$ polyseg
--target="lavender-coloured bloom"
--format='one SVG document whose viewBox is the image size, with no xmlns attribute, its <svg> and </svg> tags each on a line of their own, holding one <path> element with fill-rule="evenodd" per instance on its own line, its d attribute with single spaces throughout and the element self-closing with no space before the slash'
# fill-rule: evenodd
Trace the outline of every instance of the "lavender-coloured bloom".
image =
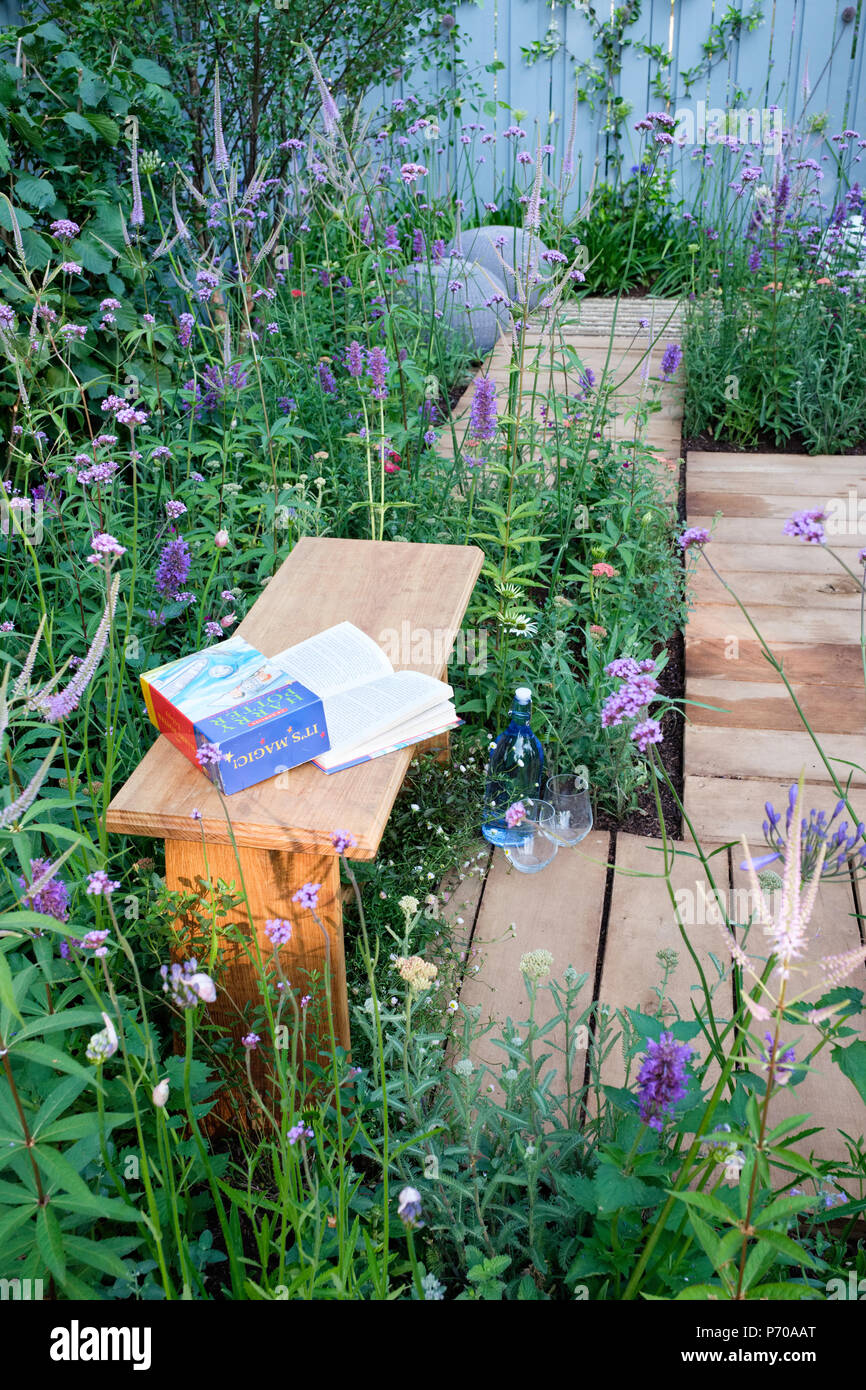
<svg viewBox="0 0 866 1390">
<path fill-rule="evenodd" d="M 755 247 L 750 253 L 748 259 L 748 267 L 751 272 L 756 272 L 760 269 L 762 261 L 762 253 L 759 247 Z"/>
<path fill-rule="evenodd" d="M 250 1032 L 241 1039 L 242 1046 L 249 1051 L 255 1050 L 261 1040 L 260 1036 L 252 1032 Z"/>
<path fill-rule="evenodd" d="M 291 939 L 293 930 L 291 922 L 285 919 L 268 919 L 265 923 L 265 933 L 273 946 L 278 947 L 286 945 Z"/>
<path fill-rule="evenodd" d="M 314 912 L 318 904 L 318 896 L 322 885 L 318 883 L 307 882 L 293 895 L 292 902 L 297 903 L 303 908 Z"/>
<path fill-rule="evenodd" d="M 143 226 L 145 220 L 141 187 L 140 183 L 137 132 L 137 122 L 133 127 L 133 132 L 131 146 L 131 161 L 130 174 L 133 200 L 130 215 L 130 226 L 135 227 Z"/>
<path fill-rule="evenodd" d="M 287 1138 L 290 1145 L 294 1146 L 303 1139 L 312 1139 L 314 1136 L 314 1131 L 305 1122 L 301 1121 L 290 1128 L 287 1132 Z"/>
<path fill-rule="evenodd" d="M 820 508 L 795 512 L 785 523 L 782 529 L 784 534 L 801 539 L 811 544 L 824 544 L 826 538 L 823 523 L 827 517 L 827 513 Z"/>
<path fill-rule="evenodd" d="M 662 379 L 666 381 L 670 380 L 678 369 L 683 359 L 683 353 L 681 347 L 675 343 L 669 343 L 664 351 L 661 362 L 661 371 Z"/>
<path fill-rule="evenodd" d="M 175 520 L 186 514 L 188 510 L 186 504 L 179 500 L 170 499 L 165 502 L 165 507 L 168 519 Z"/>
<path fill-rule="evenodd" d="M 213 166 L 218 171 L 224 171 L 228 169 L 230 163 L 223 133 L 221 98 L 219 79 L 219 72 L 217 67 L 214 78 L 214 109 L 213 113 L 214 125 L 214 147 Z"/>
<path fill-rule="evenodd" d="M 634 726 L 630 734 L 630 739 L 635 742 L 642 753 L 646 752 L 650 744 L 657 744 L 663 741 L 661 727 L 658 721 L 652 718 L 648 718 Z"/>
<path fill-rule="evenodd" d="M 693 1050 L 689 1044 L 677 1044 L 671 1033 L 663 1032 L 658 1042 L 649 1039 L 637 1082 L 640 1118 L 651 1127 L 661 1131 L 665 1118 L 672 1115 L 675 1103 L 686 1095 L 687 1064 Z"/>
<path fill-rule="evenodd" d="M 88 875 L 85 891 L 88 895 L 109 897 L 120 885 L 118 881 L 111 881 L 105 871 L 100 869 Z"/>
<path fill-rule="evenodd" d="M 30 884 L 23 877 L 19 877 L 18 882 L 23 904 L 33 911 L 41 913 L 62 922 L 68 921 L 69 912 L 69 895 L 68 888 L 64 880 L 55 876 L 50 860 L 42 858 L 30 859 Z"/>
<path fill-rule="evenodd" d="M 686 551 L 693 546 L 701 547 L 709 541 L 710 537 L 710 533 L 707 528 L 697 527 L 693 527 L 685 530 L 682 535 L 678 538 L 677 543 L 682 550 Z"/>
<path fill-rule="evenodd" d="M 783 1051 L 780 1044 L 777 1049 L 772 1032 L 768 1031 L 763 1035 L 767 1050 L 760 1053 L 763 1069 L 768 1070 L 772 1059 L 775 1081 L 780 1085 L 786 1085 L 789 1081 L 793 1072 L 796 1059 L 794 1047 L 789 1047 Z"/>
<path fill-rule="evenodd" d="M 193 314 L 185 312 L 180 314 L 177 336 L 177 340 L 179 345 L 184 348 L 188 347 L 190 342 L 195 321 Z"/>
<path fill-rule="evenodd" d="M 364 368 L 363 355 L 363 350 L 360 343 L 356 340 L 352 340 L 349 344 L 346 353 L 345 363 L 347 372 L 354 378 L 360 378 L 363 373 Z"/>
<path fill-rule="evenodd" d="M 470 412 L 468 431 L 469 437 L 480 442 L 490 442 L 496 437 L 497 427 L 497 411 L 496 388 L 494 381 L 489 376 L 482 376 L 476 380 Z"/>
<path fill-rule="evenodd" d="M 187 579 L 191 568 L 191 555 L 186 541 L 181 537 L 167 543 L 163 549 L 158 563 L 154 583 L 157 592 L 170 599 L 174 599 Z"/>
<path fill-rule="evenodd" d="M 91 554 L 87 557 L 88 563 L 97 564 L 103 557 L 120 556 L 126 553 L 126 547 L 122 546 L 116 539 L 108 533 L 103 532 L 94 534 L 91 543 Z M 94 469 L 89 471 L 93 473 Z"/>
<path fill-rule="evenodd" d="M 336 830 L 330 837 L 335 850 L 340 855 L 345 854 L 348 849 L 353 848 L 357 845 L 357 838 L 350 832 L 343 830 Z"/>
<path fill-rule="evenodd" d="M 172 1003 L 182 1009 L 193 1009 L 200 1001 L 213 1002 L 216 998 L 216 989 L 213 981 L 206 973 L 199 971 L 197 959 L 193 957 L 182 963 L 175 962 L 168 966 L 164 965 L 159 969 L 163 980 L 163 992 L 169 995 Z"/>
<path fill-rule="evenodd" d="M 425 1224 L 421 1221 L 422 1209 L 422 1200 L 421 1195 L 414 1187 L 407 1186 L 401 1190 L 398 1199 L 398 1217 L 407 1229 L 417 1229 Z"/>
<path fill-rule="evenodd" d="M 400 245 L 398 229 L 393 223 L 386 226 L 383 247 L 384 251 L 395 252 L 400 252 Z"/>
<path fill-rule="evenodd" d="M 67 242 L 74 240 L 79 234 L 81 230 L 79 224 L 72 220 L 67 218 L 63 218 L 55 220 L 51 223 L 50 230 L 52 234 L 56 239 Z"/>
<path fill-rule="evenodd" d="M 332 370 L 330 365 L 327 361 L 323 360 L 316 365 L 316 370 L 320 386 L 324 393 L 330 395 L 335 395 L 337 392 L 337 384 Z"/>
<path fill-rule="evenodd" d="M 199 746 L 196 751 L 196 761 L 200 767 L 205 768 L 217 765 L 223 761 L 225 756 L 219 747 L 212 743 L 206 741 Z"/>
<path fill-rule="evenodd" d="M 389 365 L 387 356 L 384 349 L 380 347 L 375 347 L 368 350 L 367 355 L 367 371 L 372 383 L 371 396 L 377 400 L 387 400 L 388 392 L 386 381 Z"/>
</svg>

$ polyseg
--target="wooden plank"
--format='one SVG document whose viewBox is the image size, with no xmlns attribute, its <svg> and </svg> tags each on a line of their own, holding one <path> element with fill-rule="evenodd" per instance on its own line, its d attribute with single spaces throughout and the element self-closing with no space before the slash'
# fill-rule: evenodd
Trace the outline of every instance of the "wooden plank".
<svg viewBox="0 0 866 1390">
<path fill-rule="evenodd" d="M 713 566 L 722 576 L 734 583 L 733 574 L 740 572 L 768 572 L 781 574 L 843 576 L 845 571 L 826 547 L 795 543 L 769 546 L 764 544 L 732 543 L 717 540 L 715 534 L 706 553 Z M 834 540 L 833 547 L 856 574 L 863 571 L 857 559 L 857 550 L 854 546 L 838 547 Z M 698 564 L 696 573 L 710 569 L 704 564 Z"/>
<path fill-rule="evenodd" d="M 236 630 L 267 656 L 343 620 L 350 620 L 383 646 L 408 623 L 410 633 L 430 633 L 429 660 L 412 660 L 414 643 L 408 643 L 403 662 L 437 677 L 443 673 L 443 658 L 458 630 L 484 557 L 479 548 L 305 537 L 296 546 Z M 238 845 L 303 852 L 329 850 L 332 830 L 344 827 L 359 840 L 352 857 L 373 858 L 414 749 L 410 747 L 329 777 L 308 763 L 225 799 Z M 231 843 L 222 800 L 216 788 L 164 738 L 160 736 L 108 808 L 105 827 L 112 832 L 198 841 L 203 828 L 208 843 Z M 191 820 L 193 807 L 202 810 L 202 823 Z"/>
<path fill-rule="evenodd" d="M 684 784 L 684 803 L 687 815 L 699 840 L 738 841 L 743 834 L 752 837 L 759 836 L 766 814 L 765 806 L 768 801 L 779 811 L 786 806 L 790 785 L 796 781 L 796 775 L 786 780 L 742 779 L 685 775 Z M 833 789 L 827 785 L 807 782 L 805 786 L 807 807 L 832 813 L 837 798 Z"/>
<path fill-rule="evenodd" d="M 709 494 L 701 493 L 705 505 L 703 510 L 697 506 L 693 496 L 689 501 L 688 514 L 690 526 L 706 527 L 712 531 L 713 541 L 760 546 L 786 546 L 797 554 L 811 550 L 821 554 L 822 547 L 809 545 L 784 533 L 782 518 L 787 519 L 797 508 L 797 499 L 789 499 L 789 505 L 780 507 L 777 515 L 766 516 L 749 508 L 740 514 L 727 506 L 727 495 L 719 493 Z M 866 542 L 840 536 L 833 539 L 833 549 L 839 551 L 854 570 L 858 569 L 857 554 Z M 814 506 L 814 500 L 800 497 L 799 503 Z M 717 518 L 716 511 L 724 513 Z"/>
<path fill-rule="evenodd" d="M 790 610 L 782 606 L 755 605 L 750 611 L 750 617 L 771 649 L 776 642 L 789 643 L 794 639 L 802 643 L 860 644 L 860 610 L 840 609 L 803 609 L 793 619 Z M 744 615 L 731 604 L 707 604 L 697 607 L 689 619 L 689 630 L 692 636 L 724 640 L 734 637 L 755 641 L 753 631 Z"/>
<path fill-rule="evenodd" d="M 824 469 L 801 462 L 801 466 L 783 470 L 766 468 L 760 456 L 752 456 L 753 468 L 737 470 L 696 468 L 689 455 L 687 478 L 689 486 L 696 490 L 748 496 L 790 496 L 791 492 L 810 497 L 812 507 L 835 500 L 836 506 L 847 511 L 849 504 L 856 519 L 860 503 L 866 511 L 866 461 L 852 459 L 849 468 Z"/>
<path fill-rule="evenodd" d="M 689 583 L 697 602 L 716 604 L 734 604 L 737 598 L 750 612 L 757 605 L 803 609 L 841 608 L 859 611 L 862 601 L 862 585 L 836 565 L 830 574 L 801 575 L 728 570 L 722 574 L 725 584 L 705 565 L 699 565 Z"/>
<path fill-rule="evenodd" d="M 718 511 L 729 517 L 746 517 L 756 519 L 779 518 L 781 523 L 798 511 L 815 509 L 817 502 L 829 500 L 833 495 L 822 490 L 819 499 L 813 494 L 780 491 L 776 494 L 766 488 L 759 494 L 747 494 L 740 491 L 728 492 L 717 486 L 716 480 L 689 484 L 687 475 L 687 505 L 689 518 L 698 515 L 713 515 Z M 858 533 L 864 537 L 860 544 L 866 544 L 866 531 L 859 533 L 852 528 L 844 532 L 849 546 L 855 544 Z M 786 535 L 788 543 L 808 544 Z"/>
<path fill-rule="evenodd" d="M 687 723 L 685 731 L 685 765 L 690 775 L 706 777 L 746 777 L 779 780 L 798 775 L 801 768 L 810 782 L 831 782 L 831 777 L 807 732 L 781 731 L 774 729 L 734 729 Z M 866 786 L 866 771 L 854 769 L 848 765 L 853 762 L 866 763 L 866 739 L 857 735 L 830 733 L 821 735 L 822 747 L 839 781 L 844 784 L 850 775 L 857 786 Z"/>
<path fill-rule="evenodd" d="M 734 738 L 738 729 L 803 730 L 803 722 L 782 680 L 759 682 L 728 680 L 720 676 L 686 680 L 686 697 L 687 702 L 686 713 L 694 723 L 731 729 Z M 794 693 L 811 727 L 819 733 L 863 734 L 866 730 L 866 716 L 862 691 L 857 699 L 850 687 L 839 688 L 826 685 L 793 685 Z"/>
<path fill-rule="evenodd" d="M 537 875 L 524 875 L 511 868 L 501 852 L 494 853 L 472 943 L 480 969 L 466 977 L 460 997 L 462 1006 L 480 1006 L 482 1023 L 492 1020 L 496 1026 L 475 1044 L 471 1059 L 492 1068 L 495 1076 L 508 1066 L 505 1052 L 495 1044 L 509 1018 L 524 1038 L 529 1008 L 525 983 L 518 964 L 527 951 L 548 949 L 554 957 L 553 977 L 560 982 L 568 964 L 589 977 L 579 997 L 579 1008 L 587 1007 L 592 999 L 610 844 L 609 833 L 592 831 L 576 848 L 560 849 L 550 865 Z M 557 1072 L 556 1084 L 565 1085 L 564 1055 L 552 1047 L 565 1048 L 564 1033 L 558 1027 L 546 1038 L 542 1049 L 552 1053 L 547 1069 Z M 555 1010 L 549 989 L 538 989 L 535 1016 L 542 1024 L 554 1016 Z M 573 1090 L 583 1086 L 585 1053 L 581 1052 L 572 1057 Z M 516 926 L 513 934 L 507 930 L 510 922 Z"/>
<path fill-rule="evenodd" d="M 663 873 L 662 841 L 619 833 L 616 846 L 616 870 L 606 938 L 599 999 L 612 1010 L 632 1008 L 657 1016 L 660 1006 L 657 990 L 665 970 L 656 953 L 672 949 L 679 959 L 667 987 L 662 1016 L 668 1023 L 678 1017 L 693 1020 L 692 1000 L 699 1009 L 703 1004 L 703 994 L 696 968 L 683 941 Z M 698 904 L 713 900 L 712 888 L 701 864 L 688 845 L 678 843 L 670 880 L 679 902 L 696 904 L 692 918 L 699 915 Z M 720 980 L 709 953 L 722 957 L 722 939 L 717 930 L 701 924 L 688 932 L 711 987 Z M 621 1047 L 617 1044 L 604 1064 L 603 1079 L 606 1084 L 623 1085 L 626 1079 Z M 719 983 L 714 998 L 714 1012 L 720 1020 L 730 1019 L 733 1001 L 729 977 Z M 722 894 L 729 893 L 728 855 L 722 853 L 711 860 L 714 883 Z M 717 835 L 702 845 L 705 855 L 716 847 Z"/>
<path fill-rule="evenodd" d="M 851 469 L 859 470 L 860 474 L 866 479 L 866 455 L 822 455 L 747 453 L 731 453 L 689 450 L 687 463 L 690 471 L 714 473 L 721 475 L 736 473 L 777 474 L 783 479 L 796 470 L 809 471 L 822 477 L 833 472 L 844 472 Z"/>
<path fill-rule="evenodd" d="M 823 684 L 854 687 L 862 695 L 864 681 L 862 656 L 859 648 L 849 644 L 776 642 L 772 649 L 792 684 Z M 773 681 L 778 679 L 756 639 L 740 640 L 735 650 L 719 639 L 709 639 L 693 635 L 690 626 L 686 628 L 686 670 L 688 679 L 719 675 L 730 680 Z"/>
<path fill-rule="evenodd" d="M 824 1131 L 798 1146 L 805 1152 L 812 1150 L 818 1158 L 839 1160 L 846 1157 L 845 1144 L 838 1131 L 843 1130 L 855 1137 L 865 1132 L 866 1110 L 854 1087 L 832 1062 L 829 1048 L 824 1048 L 814 1059 L 804 1079 L 793 1089 L 783 1088 L 773 1098 L 770 1111 L 771 1125 L 793 1115 L 810 1111 L 811 1123 L 824 1126 Z M 817 958 L 854 949 L 860 945 L 860 933 L 854 916 L 855 902 L 850 880 L 834 880 L 822 882 L 810 924 L 811 943 L 802 966 L 805 973 L 792 976 L 792 991 L 798 995 L 813 985 L 819 987 L 808 996 L 813 1001 L 823 992 Z M 786 1046 L 794 1046 L 797 1059 L 802 1060 L 818 1041 L 817 1029 L 786 1026 L 779 1040 Z M 754 926 L 746 939 L 746 950 L 766 957 L 766 942 L 760 927 Z M 748 873 L 739 867 L 744 858 L 742 851 L 733 855 L 733 878 L 735 890 L 748 890 Z M 866 969 L 860 967 L 847 982 L 860 989 L 866 989 Z M 862 1014 L 851 1022 L 861 1038 L 866 1037 L 866 1023 Z M 753 855 L 766 852 L 766 846 L 759 843 L 749 845 Z M 768 1025 L 752 1024 L 752 1032 L 760 1038 Z"/>
</svg>

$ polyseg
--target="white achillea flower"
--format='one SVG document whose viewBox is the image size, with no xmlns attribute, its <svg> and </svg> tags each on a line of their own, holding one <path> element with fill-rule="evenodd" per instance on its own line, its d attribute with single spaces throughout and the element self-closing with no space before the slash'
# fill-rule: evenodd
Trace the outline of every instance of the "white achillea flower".
<svg viewBox="0 0 866 1390">
<path fill-rule="evenodd" d="M 520 971 L 527 979 L 537 982 L 549 975 L 553 965 L 553 954 L 546 950 L 540 949 L 525 953 L 521 958 L 519 966 Z"/>
<path fill-rule="evenodd" d="M 475 1069 L 472 1061 L 468 1058 L 463 1058 L 455 1064 L 454 1070 L 456 1074 L 462 1077 L 467 1078 L 473 1074 Z"/>
</svg>

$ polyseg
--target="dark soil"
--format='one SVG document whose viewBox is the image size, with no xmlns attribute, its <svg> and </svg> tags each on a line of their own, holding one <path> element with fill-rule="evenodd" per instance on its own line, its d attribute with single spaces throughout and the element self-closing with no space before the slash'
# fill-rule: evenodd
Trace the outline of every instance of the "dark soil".
<svg viewBox="0 0 866 1390">
<path fill-rule="evenodd" d="M 774 437 L 767 435 L 759 437 L 754 444 L 746 445 L 728 440 L 724 436 L 717 438 L 705 432 L 683 441 L 683 449 L 692 451 L 738 453 L 797 454 L 813 457 L 805 447 L 802 441 L 795 437 L 781 446 L 776 445 Z M 834 449 L 834 454 L 853 456 L 866 453 L 866 441 L 858 445 Z"/>
</svg>

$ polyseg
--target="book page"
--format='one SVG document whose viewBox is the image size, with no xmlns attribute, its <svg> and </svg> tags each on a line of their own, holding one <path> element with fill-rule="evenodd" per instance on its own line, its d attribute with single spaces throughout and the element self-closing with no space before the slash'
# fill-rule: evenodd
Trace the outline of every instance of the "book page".
<svg viewBox="0 0 866 1390">
<path fill-rule="evenodd" d="M 324 697 L 334 696 L 393 672 L 391 665 L 381 648 L 366 634 L 350 622 L 343 622 L 286 649 L 272 658 L 291 678 L 299 681 L 314 693 Z"/>
<path fill-rule="evenodd" d="M 433 707 L 422 714 L 399 724 L 395 727 L 357 745 L 348 752 L 340 749 L 317 755 L 313 760 L 317 766 L 327 772 L 347 762 L 366 757 L 373 757 L 387 751 L 394 751 L 402 744 L 421 741 L 460 722 L 454 706 L 449 700 Z"/>
<path fill-rule="evenodd" d="M 416 716 L 451 699 L 454 690 L 448 685 L 420 672 L 402 671 L 381 677 L 324 699 L 323 703 L 332 752 L 342 755 L 376 735 L 390 730 Z"/>
</svg>

